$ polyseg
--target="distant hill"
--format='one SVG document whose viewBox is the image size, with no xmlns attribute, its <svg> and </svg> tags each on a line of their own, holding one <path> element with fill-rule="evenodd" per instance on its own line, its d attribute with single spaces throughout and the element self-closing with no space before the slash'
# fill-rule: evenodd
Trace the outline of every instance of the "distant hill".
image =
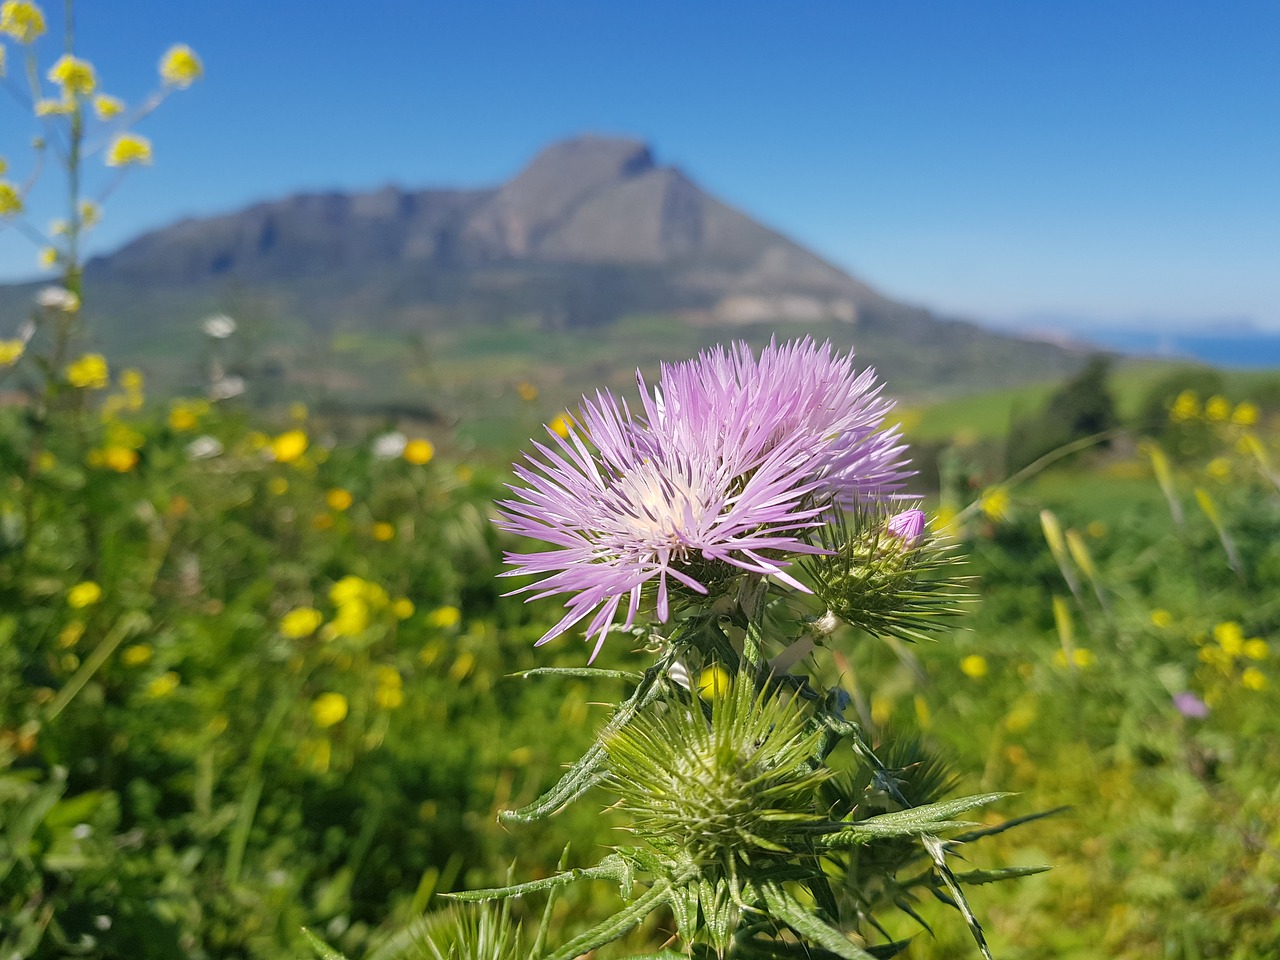
<svg viewBox="0 0 1280 960">
<path fill-rule="evenodd" d="M 572 338 L 586 332 L 607 342 L 622 319 L 663 315 L 696 332 L 691 342 L 826 330 L 920 388 L 1020 382 L 1062 374 L 1079 359 L 1072 351 L 983 330 L 890 300 L 825 260 L 704 191 L 678 168 L 656 164 L 649 146 L 630 139 L 584 136 L 549 146 L 512 180 L 488 190 L 384 188 L 373 193 L 308 194 L 262 203 L 222 216 L 186 220 L 144 235 L 87 265 L 88 311 L 97 338 L 121 357 L 148 362 L 175 386 L 191 374 L 181 359 L 199 349 L 198 318 L 213 309 L 233 312 L 254 338 L 255 363 L 270 361 L 275 377 L 296 382 L 324 380 L 329 391 L 382 399 L 397 393 L 391 381 L 404 372 L 406 351 L 438 362 L 453 350 L 474 352 L 476 331 L 516 329 Z M 0 289 L 0 308 L 19 309 L 31 288 Z M 686 346 L 677 335 L 665 338 L 672 350 Z M 634 367 L 634 351 L 616 361 Z M 508 347 L 522 339 L 498 337 Z"/>
</svg>

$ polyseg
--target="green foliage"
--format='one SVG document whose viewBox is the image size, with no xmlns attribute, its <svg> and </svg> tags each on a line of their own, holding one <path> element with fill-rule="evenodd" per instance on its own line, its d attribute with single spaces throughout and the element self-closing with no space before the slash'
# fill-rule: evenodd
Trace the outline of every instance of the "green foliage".
<svg viewBox="0 0 1280 960">
<path fill-rule="evenodd" d="M 1014 420 L 1009 429 L 1006 452 L 1006 471 L 1013 473 L 1057 449 L 1074 441 L 1104 433 L 1117 425 L 1118 418 L 1108 382 L 1110 360 L 1101 354 L 1090 359 L 1084 368 L 1048 397 L 1042 409 L 1035 416 Z"/>
</svg>

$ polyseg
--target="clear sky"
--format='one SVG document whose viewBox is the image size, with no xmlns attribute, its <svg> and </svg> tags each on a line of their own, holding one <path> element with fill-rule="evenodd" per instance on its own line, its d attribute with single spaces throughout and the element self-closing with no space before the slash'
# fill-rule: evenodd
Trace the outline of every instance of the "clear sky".
<svg viewBox="0 0 1280 960">
<path fill-rule="evenodd" d="M 78 53 L 96 63 L 103 89 L 135 102 L 152 89 L 158 55 L 173 42 L 189 42 L 205 60 L 207 77 L 140 124 L 155 145 L 155 166 L 130 176 L 111 197 L 94 248 L 107 250 L 145 229 L 302 190 L 495 184 L 510 176 L 550 141 L 582 132 L 626 134 L 650 140 L 659 162 L 679 165 L 703 187 L 800 241 L 888 294 L 953 315 L 997 319 L 1060 313 L 1097 320 L 1246 318 L 1280 328 L 1280 3 L 1275 0 L 959 0 L 695 3 L 654 0 L 335 2 L 328 0 L 82 0 L 77 6 Z M 25 173 L 32 125 L 13 102 L 0 103 L 0 148 L 15 178 Z M 0 277 L 30 276 L 36 250 L 10 230 L 0 231 Z M 57 54 L 58 39 L 42 40 L 45 65 Z M 10 75 L 19 52 L 9 43 Z"/>
</svg>

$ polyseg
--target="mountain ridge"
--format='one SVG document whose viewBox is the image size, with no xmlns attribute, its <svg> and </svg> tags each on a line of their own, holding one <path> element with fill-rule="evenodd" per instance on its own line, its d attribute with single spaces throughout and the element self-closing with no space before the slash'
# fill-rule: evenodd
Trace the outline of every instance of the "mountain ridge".
<svg viewBox="0 0 1280 960">
<path fill-rule="evenodd" d="M 711 343 L 742 338 L 759 345 L 775 334 L 825 336 L 895 380 L 895 389 L 941 394 L 1059 377 L 1079 365 L 1079 353 L 981 329 L 890 298 L 816 254 L 709 193 L 678 167 L 660 165 L 642 140 L 590 135 L 551 144 L 504 184 L 469 189 L 384 187 L 365 192 L 325 191 L 264 200 L 218 216 L 189 218 L 144 234 L 86 265 L 86 327 L 95 346 L 124 363 L 139 364 L 171 390 L 198 388 L 201 358 L 211 349 L 199 333 L 201 318 L 215 311 L 235 315 L 248 339 L 233 367 L 251 383 L 272 383 L 270 397 L 321 384 L 325 390 L 391 403 L 420 392 L 422 382 L 450 383 L 460 407 L 471 403 L 486 378 L 501 378 L 489 393 L 507 391 L 537 364 L 556 382 L 547 395 L 566 399 L 595 382 L 624 383 L 637 365 L 673 360 Z M 25 311 L 34 285 L 0 287 L 0 310 Z M 592 337 L 590 370 L 572 357 L 583 354 L 583 331 Z M 649 329 L 659 342 L 641 344 L 635 337 Z"/>
</svg>

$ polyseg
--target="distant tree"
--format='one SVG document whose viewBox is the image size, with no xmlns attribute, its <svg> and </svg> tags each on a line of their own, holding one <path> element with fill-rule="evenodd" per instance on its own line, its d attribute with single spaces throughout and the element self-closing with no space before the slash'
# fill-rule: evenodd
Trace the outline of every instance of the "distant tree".
<svg viewBox="0 0 1280 960">
<path fill-rule="evenodd" d="M 1109 384 L 1111 361 L 1107 355 L 1097 354 L 1090 358 L 1083 369 L 1052 394 L 1038 413 L 1011 422 L 1006 448 L 1006 468 L 1011 473 L 1028 465 L 1040 457 L 1072 441 L 1104 432 L 1116 426 L 1119 422 Z"/>
</svg>

